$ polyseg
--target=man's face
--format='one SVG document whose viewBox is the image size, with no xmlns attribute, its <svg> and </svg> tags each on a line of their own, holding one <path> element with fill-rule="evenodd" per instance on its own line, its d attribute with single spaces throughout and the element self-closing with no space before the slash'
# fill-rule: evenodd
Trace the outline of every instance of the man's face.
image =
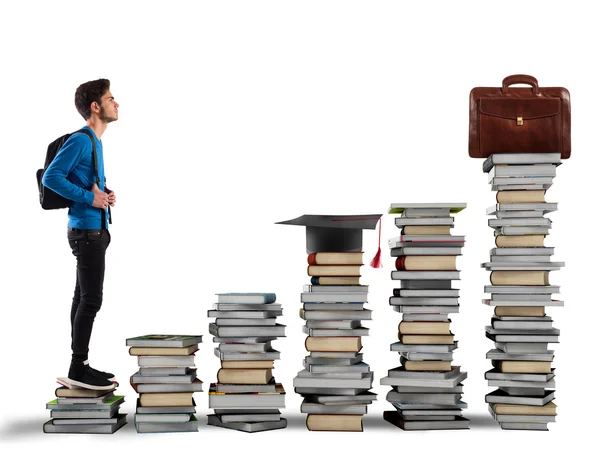
<svg viewBox="0 0 600 460">
<path fill-rule="evenodd" d="M 99 117 L 104 123 L 109 123 L 118 119 L 118 110 L 119 104 L 115 100 L 112 94 L 109 89 L 102 97 L 101 100 Z"/>
</svg>

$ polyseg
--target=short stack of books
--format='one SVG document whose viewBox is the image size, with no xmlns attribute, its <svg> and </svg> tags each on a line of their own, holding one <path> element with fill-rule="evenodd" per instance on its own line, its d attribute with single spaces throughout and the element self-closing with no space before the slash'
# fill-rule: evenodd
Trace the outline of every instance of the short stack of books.
<svg viewBox="0 0 600 460">
<path fill-rule="evenodd" d="M 124 396 L 115 395 L 116 384 L 111 390 L 93 390 L 75 386 L 66 378 L 58 378 L 57 381 L 61 386 L 57 388 L 55 394 L 57 398 L 47 403 L 46 408 L 50 410 L 52 419 L 46 422 L 43 427 L 44 433 L 75 433 L 98 434 L 109 434 L 113 433 L 126 424 L 126 414 L 119 414 L 119 407 L 124 401 Z"/>
<path fill-rule="evenodd" d="M 372 389 L 373 373 L 362 358 L 362 337 L 368 335 L 368 329 L 363 326 L 362 321 L 371 319 L 371 310 L 364 308 L 368 295 L 368 286 L 360 284 L 361 268 L 363 264 L 362 229 L 374 229 L 380 219 L 380 215 L 338 216 L 306 215 L 280 224 L 306 226 L 308 262 L 308 274 L 311 278 L 311 284 L 304 287 L 301 297 L 303 307 L 300 311 L 300 317 L 307 322 L 303 329 L 307 335 L 305 347 L 309 354 L 304 361 L 304 367 L 293 380 L 295 391 L 304 397 L 300 412 L 307 414 L 306 425 L 310 431 L 363 431 L 362 416 L 367 413 L 367 407 L 376 399 L 376 395 L 368 390 Z"/>
<path fill-rule="evenodd" d="M 274 361 L 280 359 L 280 352 L 272 348 L 272 341 L 285 336 L 285 326 L 277 322 L 277 317 L 282 315 L 282 305 L 276 302 L 275 293 L 227 293 L 218 295 L 218 302 L 212 305 L 216 308 L 207 313 L 210 318 L 215 318 L 215 322 L 210 324 L 209 331 L 218 345 L 215 349 L 215 354 L 222 362 L 217 377 L 218 382 L 210 384 L 209 405 L 216 412 L 208 415 L 208 424 L 248 432 L 257 432 L 285 428 L 288 421 L 281 416 L 280 408 L 285 408 L 285 392 L 283 387 L 273 376 Z"/>
<path fill-rule="evenodd" d="M 193 432 L 198 430 L 198 422 L 195 416 L 195 404 L 192 393 L 202 391 L 202 382 L 197 378 L 194 358 L 199 345 L 202 341 L 202 336 L 178 335 L 163 335 L 154 334 L 126 339 L 126 345 L 130 346 L 129 354 L 138 358 L 139 371 L 131 377 L 130 384 L 139 395 L 134 422 L 138 433 L 183 432 Z"/>
<path fill-rule="evenodd" d="M 518 430 L 547 430 L 547 423 L 555 421 L 556 406 L 553 401 L 555 384 L 553 362 L 554 352 L 548 348 L 549 343 L 558 343 L 559 330 L 553 327 L 552 318 L 546 314 L 546 307 L 563 306 L 563 302 L 552 298 L 553 294 L 559 293 L 559 286 L 549 284 L 550 271 L 560 269 L 565 263 L 550 261 L 555 249 L 544 245 L 552 223 L 546 214 L 556 210 L 558 204 L 546 202 L 545 191 L 550 188 L 561 160 L 560 153 L 530 153 L 508 154 L 499 153 L 489 156 L 483 164 L 483 171 L 487 173 L 492 190 L 496 191 L 497 204 L 487 209 L 487 214 L 493 216 L 487 224 L 495 230 L 495 247 L 490 252 L 490 261 L 482 264 L 490 273 L 490 283 L 484 291 L 492 296 L 482 302 L 495 308 L 490 327 L 486 327 L 486 336 L 496 344 L 486 355 L 494 367 L 485 374 L 489 385 L 499 388 L 486 396 L 490 412 L 503 429 Z"/>
<path fill-rule="evenodd" d="M 397 411 L 384 411 L 384 419 L 405 430 L 469 429 L 468 419 L 462 417 L 462 412 L 467 406 L 461 399 L 463 391 L 462 382 L 468 374 L 452 363 L 454 350 L 459 345 L 451 331 L 450 314 L 459 312 L 459 290 L 452 287 L 452 280 L 460 280 L 460 274 L 456 267 L 456 261 L 465 242 L 464 236 L 453 236 L 450 231 L 454 226 L 454 214 L 465 208 L 465 203 L 399 203 L 390 205 L 389 214 L 402 214 L 394 220 L 402 235 L 389 239 L 391 256 L 396 257 L 395 266 L 396 270 L 391 273 L 392 280 L 400 280 L 401 286 L 393 291 L 390 303 L 395 311 L 403 314 L 398 330 L 398 342 L 391 344 L 391 350 L 399 352 L 400 366 L 388 371 L 388 376 L 381 379 L 381 385 L 391 385 L 392 389 L 387 395 L 387 399 Z"/>
</svg>

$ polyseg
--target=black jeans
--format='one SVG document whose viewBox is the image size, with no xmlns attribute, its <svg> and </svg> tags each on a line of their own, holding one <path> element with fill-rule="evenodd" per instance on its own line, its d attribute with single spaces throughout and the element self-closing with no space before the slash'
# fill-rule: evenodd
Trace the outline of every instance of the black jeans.
<svg viewBox="0 0 600 460">
<path fill-rule="evenodd" d="M 68 240 L 73 253 L 77 260 L 76 282 L 71 311 L 72 363 L 80 364 L 87 360 L 90 340 L 94 319 L 102 304 L 105 267 L 105 252 L 110 243 L 111 238 L 108 230 L 90 230 L 68 229 Z"/>
</svg>

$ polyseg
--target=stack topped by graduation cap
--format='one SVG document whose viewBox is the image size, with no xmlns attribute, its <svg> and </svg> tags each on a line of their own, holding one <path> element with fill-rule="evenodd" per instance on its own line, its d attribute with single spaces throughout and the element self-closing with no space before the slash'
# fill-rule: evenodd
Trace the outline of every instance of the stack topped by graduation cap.
<svg viewBox="0 0 600 460">
<path fill-rule="evenodd" d="M 286 428 L 287 420 L 281 416 L 280 408 L 285 408 L 285 390 L 273 377 L 274 361 L 280 359 L 280 352 L 273 348 L 272 343 L 279 337 L 285 337 L 285 326 L 277 322 L 277 317 L 282 315 L 282 305 L 276 302 L 276 295 L 272 293 L 227 293 L 218 295 L 218 300 L 213 309 L 208 311 L 208 317 L 215 318 L 215 322 L 210 324 L 209 331 L 213 336 L 213 342 L 218 343 L 214 353 L 221 361 L 221 367 L 217 376 L 218 382 L 211 384 L 209 395 L 209 405 L 216 413 L 208 415 L 208 424 L 248 432 L 258 432 Z"/>
<path fill-rule="evenodd" d="M 46 408 L 50 410 L 52 419 L 46 422 L 43 427 L 44 433 L 74 433 L 97 434 L 108 434 L 113 433 L 126 424 L 126 414 L 119 414 L 119 407 L 124 401 L 124 396 L 116 395 L 115 390 L 118 385 L 115 381 L 110 387 L 103 387 L 98 389 L 84 388 L 73 384 L 70 379 L 59 377 L 56 382 L 61 386 L 57 388 L 55 394 L 57 398 L 47 403 Z"/>
<path fill-rule="evenodd" d="M 461 399 L 466 372 L 452 363 L 453 352 L 459 345 L 451 331 L 450 314 L 459 312 L 459 290 L 452 287 L 452 281 L 461 279 L 456 266 L 457 256 L 461 255 L 465 240 L 464 236 L 453 236 L 450 231 L 454 226 L 454 215 L 466 207 L 465 203 L 398 203 L 390 205 L 389 214 L 401 214 L 395 220 L 396 226 L 401 229 L 400 236 L 389 239 L 390 254 L 397 259 L 390 278 L 401 281 L 400 288 L 394 289 L 390 302 L 394 310 L 404 315 L 397 329 L 399 341 L 391 344 L 391 350 L 399 352 L 400 366 L 388 371 L 388 376 L 381 379 L 381 385 L 391 385 L 392 389 L 387 395 L 387 399 L 397 410 L 384 412 L 384 419 L 405 430 L 469 429 L 468 420 L 462 416 L 462 412 L 467 406 Z"/>
<path fill-rule="evenodd" d="M 138 433 L 179 432 L 193 432 L 198 430 L 198 422 L 195 416 L 195 404 L 192 393 L 202 391 L 202 382 L 197 378 L 194 359 L 198 346 L 202 341 L 202 336 L 182 335 L 162 335 L 153 334 L 126 339 L 126 345 L 130 346 L 129 354 L 138 358 L 139 371 L 131 377 L 130 384 L 139 395 L 134 422 Z"/>
<path fill-rule="evenodd" d="M 304 361 L 304 369 L 299 372 L 294 380 L 295 391 L 304 397 L 300 412 L 307 414 L 306 427 L 312 431 L 363 431 L 362 416 L 367 413 L 367 408 L 377 397 L 369 391 L 372 387 L 373 375 L 368 364 L 362 361 L 362 337 L 368 335 L 368 329 L 362 326 L 362 320 L 371 320 L 371 310 L 363 308 L 367 302 L 368 286 L 360 284 L 361 268 L 363 264 L 362 229 L 375 229 L 382 214 L 372 215 L 307 215 L 277 224 L 305 226 L 308 258 L 308 274 L 311 278 L 311 284 L 305 285 L 301 297 L 300 317 L 306 321 L 303 331 L 308 335 L 304 344 L 309 354 Z"/>
<path fill-rule="evenodd" d="M 483 171 L 488 174 L 488 180 L 496 194 L 497 204 L 487 209 L 489 226 L 495 230 L 495 247 L 490 252 L 490 261 L 482 264 L 490 273 L 490 284 L 484 290 L 492 297 L 482 302 L 495 308 L 490 327 L 486 327 L 486 334 L 496 345 L 486 354 L 494 367 L 485 374 L 489 386 L 500 387 L 486 396 L 490 412 L 503 429 L 522 430 L 547 430 L 547 423 L 555 421 L 556 406 L 553 401 L 555 384 L 552 364 L 554 352 L 548 348 L 549 343 L 558 343 L 559 330 L 553 327 L 552 318 L 546 314 L 546 307 L 563 306 L 563 302 L 553 299 L 551 295 L 559 293 L 559 286 L 550 284 L 550 272 L 564 266 L 564 262 L 554 262 L 550 260 L 555 248 L 545 246 L 545 239 L 553 223 L 545 215 L 557 209 L 557 204 L 546 202 L 545 193 L 551 186 L 561 159 L 561 153 L 521 153 L 513 154 L 499 153 L 488 156 L 483 165 Z"/>
</svg>

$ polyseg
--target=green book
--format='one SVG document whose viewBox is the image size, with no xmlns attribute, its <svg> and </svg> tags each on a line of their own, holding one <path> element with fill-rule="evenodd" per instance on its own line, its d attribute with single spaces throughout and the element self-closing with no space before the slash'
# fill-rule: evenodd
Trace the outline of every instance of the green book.
<svg viewBox="0 0 600 460">
<path fill-rule="evenodd" d="M 46 408 L 47 409 L 59 411 L 94 410 L 102 410 L 109 411 L 118 406 L 124 402 L 124 396 L 120 395 L 115 395 L 103 403 L 76 403 L 67 405 L 63 404 L 58 404 L 57 399 L 55 399 L 47 403 Z"/>
</svg>

